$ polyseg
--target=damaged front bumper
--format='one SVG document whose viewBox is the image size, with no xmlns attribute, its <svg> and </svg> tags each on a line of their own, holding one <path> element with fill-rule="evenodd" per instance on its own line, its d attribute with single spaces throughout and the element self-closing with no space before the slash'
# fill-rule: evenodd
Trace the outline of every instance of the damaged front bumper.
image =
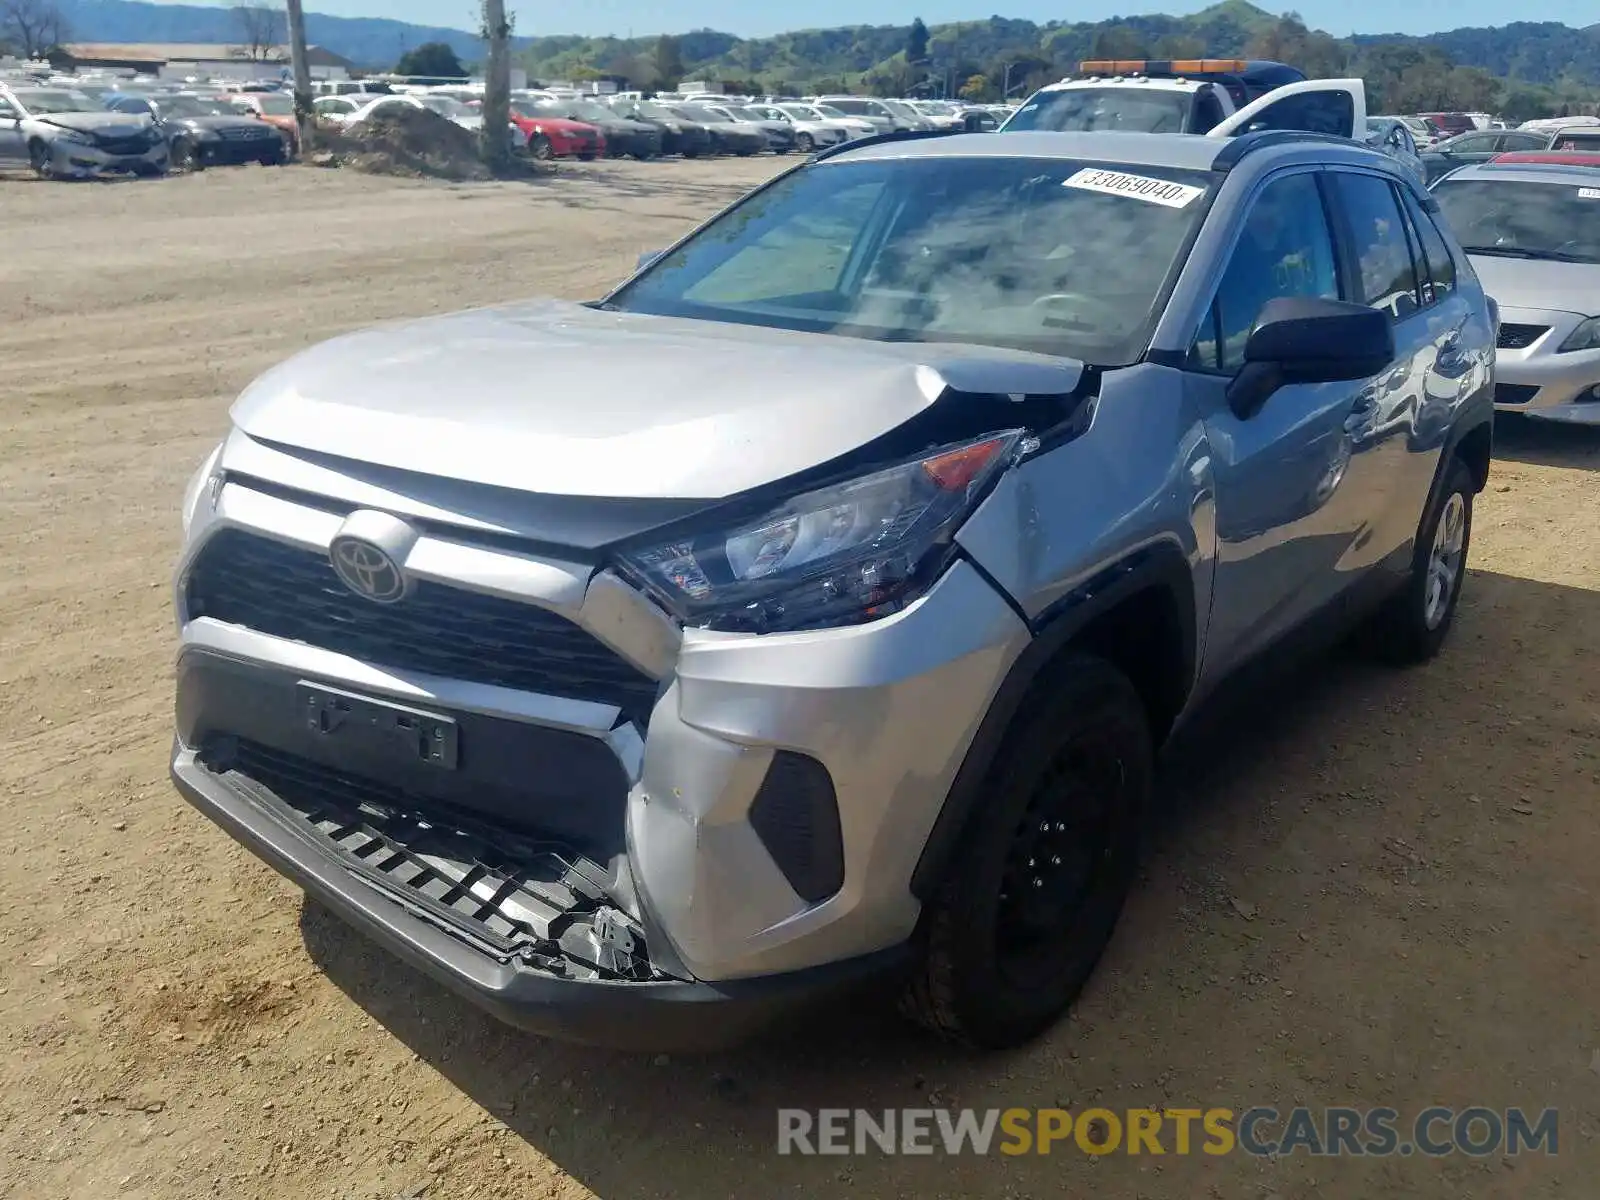
<svg viewBox="0 0 1600 1200">
<path fill-rule="evenodd" d="M 798 1010 L 857 991 L 894 975 L 905 959 L 902 948 L 788 974 L 717 983 L 686 979 L 667 946 L 614 904 L 613 890 L 623 885 L 598 864 L 563 848 L 484 827 L 464 814 L 456 821 L 432 806 L 425 815 L 406 809 L 402 796 L 328 771 L 317 778 L 294 758 L 227 738 L 198 751 L 175 741 L 171 775 L 182 796 L 234 838 L 361 932 L 469 1001 L 513 1026 L 575 1042 L 634 1050 L 708 1050 L 746 1040 Z"/>
</svg>

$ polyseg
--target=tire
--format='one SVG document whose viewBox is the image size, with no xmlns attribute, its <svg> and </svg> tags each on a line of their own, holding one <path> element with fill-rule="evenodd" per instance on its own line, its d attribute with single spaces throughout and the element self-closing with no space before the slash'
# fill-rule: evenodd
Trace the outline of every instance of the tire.
<svg viewBox="0 0 1600 1200">
<path fill-rule="evenodd" d="M 800 152 L 808 155 L 814 152 L 815 148 L 815 143 L 810 133 L 802 132 L 797 135 L 796 144 L 797 148 Z"/>
<path fill-rule="evenodd" d="M 756 148 L 747 146 L 741 146 L 736 151 L 737 157 L 749 157 L 753 156 L 759 152 Z"/>
<path fill-rule="evenodd" d="M 36 137 L 28 145 L 30 165 L 38 178 L 48 180 L 54 177 L 53 155 L 48 145 Z"/>
<path fill-rule="evenodd" d="M 193 144 L 186 138 L 179 138 L 173 142 L 170 151 L 170 161 L 174 171 L 199 171 L 203 169 L 203 164 Z"/>
<path fill-rule="evenodd" d="M 923 915 L 921 960 L 902 999 L 902 1012 L 936 1034 L 976 1049 L 994 1050 L 1023 1044 L 1057 1022 L 1078 995 L 1108 944 L 1136 872 L 1141 831 L 1152 786 L 1154 751 L 1145 708 L 1127 676 L 1103 659 L 1077 654 L 1063 663 L 1050 692 L 1024 708 L 993 759 L 980 806 L 962 834 L 960 848 Z"/>
<path fill-rule="evenodd" d="M 1428 661 L 1439 653 L 1452 627 L 1466 574 L 1476 482 L 1466 463 L 1454 457 L 1444 469 L 1443 481 L 1419 528 L 1412 568 L 1405 585 L 1374 618 L 1371 630 L 1379 656 L 1396 666 L 1413 665 Z"/>
<path fill-rule="evenodd" d="M 529 143 L 528 152 L 533 159 L 541 161 L 550 161 L 556 157 L 553 145 L 545 134 L 535 134 Z"/>
<path fill-rule="evenodd" d="M 595 161 L 597 155 L 591 152 L 592 153 L 581 153 L 577 155 L 580 161 L 587 162 Z"/>
</svg>

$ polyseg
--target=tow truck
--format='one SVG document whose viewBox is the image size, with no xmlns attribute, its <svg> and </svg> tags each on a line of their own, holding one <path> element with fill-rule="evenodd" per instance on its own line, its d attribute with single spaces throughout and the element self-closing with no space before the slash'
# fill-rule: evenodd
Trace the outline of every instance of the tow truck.
<svg viewBox="0 0 1600 1200">
<path fill-rule="evenodd" d="M 1191 59 L 1187 60 L 1088 60 L 1080 63 L 1076 75 L 1039 89 L 1001 128 L 998 132 L 1103 130 L 1189 133 L 1223 137 L 1264 129 L 1289 129 L 1352 138 L 1363 138 L 1366 126 L 1365 91 L 1361 79 L 1310 79 L 1299 69 L 1275 61 L 1235 59 Z"/>
</svg>

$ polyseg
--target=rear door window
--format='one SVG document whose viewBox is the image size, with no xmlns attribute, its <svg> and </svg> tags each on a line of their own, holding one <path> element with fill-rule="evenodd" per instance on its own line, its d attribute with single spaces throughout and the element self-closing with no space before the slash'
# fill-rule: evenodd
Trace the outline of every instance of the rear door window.
<svg viewBox="0 0 1600 1200">
<path fill-rule="evenodd" d="M 1358 294 L 1353 298 L 1372 307 L 1386 309 L 1397 321 L 1409 315 L 1418 307 L 1418 284 L 1404 219 L 1391 183 L 1378 176 L 1336 171 L 1330 175 L 1341 202 L 1358 271 Z"/>
</svg>

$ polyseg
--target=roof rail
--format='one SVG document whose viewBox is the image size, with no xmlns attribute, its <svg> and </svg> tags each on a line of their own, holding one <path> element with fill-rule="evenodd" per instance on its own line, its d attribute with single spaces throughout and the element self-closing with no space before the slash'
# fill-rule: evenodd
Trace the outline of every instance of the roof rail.
<svg viewBox="0 0 1600 1200">
<path fill-rule="evenodd" d="M 1228 171 L 1252 152 L 1276 146 L 1307 142 L 1335 145 L 1351 148 L 1371 149 L 1364 142 L 1336 135 L 1301 130 L 1258 130 L 1237 135 L 1226 140 L 1223 147 L 1213 162 L 1213 170 Z"/>
<path fill-rule="evenodd" d="M 842 152 L 868 146 L 886 143 L 952 136 L 967 131 L 938 129 L 936 130 L 898 130 L 880 134 L 874 134 L 840 143 L 820 149 L 811 155 L 807 162 L 817 162 L 834 156 Z"/>
</svg>

